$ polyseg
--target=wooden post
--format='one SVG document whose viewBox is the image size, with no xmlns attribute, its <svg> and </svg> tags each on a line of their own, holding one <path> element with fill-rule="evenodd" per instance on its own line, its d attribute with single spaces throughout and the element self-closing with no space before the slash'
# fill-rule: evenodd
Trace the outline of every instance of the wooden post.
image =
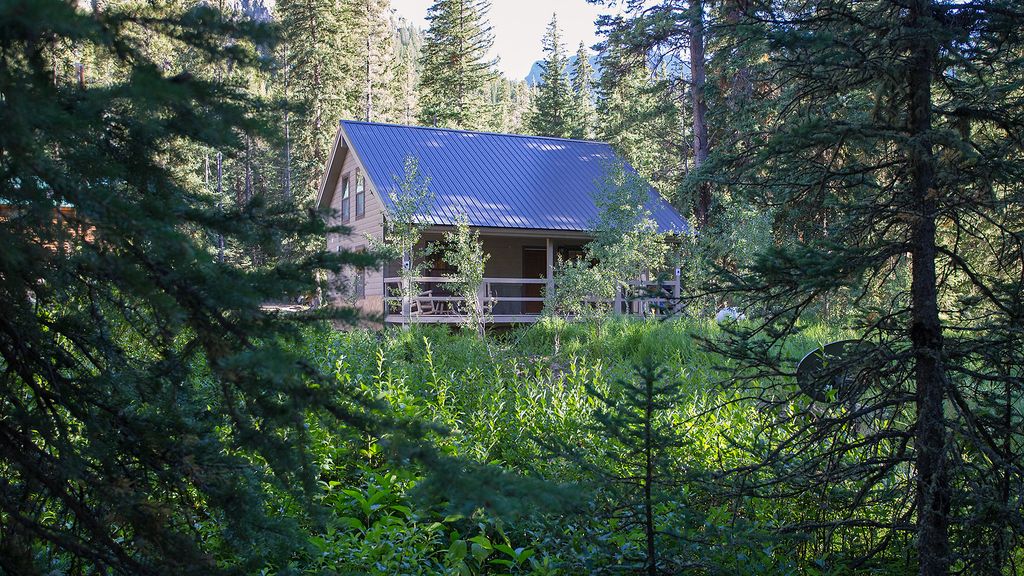
<svg viewBox="0 0 1024 576">
<path fill-rule="evenodd" d="M 674 313 L 678 311 L 680 306 L 681 286 L 681 267 L 675 267 L 675 283 L 672 296 L 673 298 L 671 310 Z M 665 310 L 668 310 L 667 306 Z"/>
<path fill-rule="evenodd" d="M 555 288 L 554 283 L 554 257 L 553 242 L 551 238 L 546 238 L 546 291 L 545 298 L 550 301 L 554 296 L 554 292 Z"/>
</svg>

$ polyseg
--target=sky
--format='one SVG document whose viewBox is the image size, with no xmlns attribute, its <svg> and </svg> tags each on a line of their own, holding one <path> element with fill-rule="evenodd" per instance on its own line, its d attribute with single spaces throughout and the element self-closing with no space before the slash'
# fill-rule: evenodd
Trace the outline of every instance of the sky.
<svg viewBox="0 0 1024 576">
<path fill-rule="evenodd" d="M 541 40 L 553 13 L 557 13 L 559 26 L 563 34 L 563 43 L 568 55 L 575 53 L 581 40 L 589 47 L 598 42 L 594 22 L 602 8 L 589 4 L 584 0 L 492 0 L 489 20 L 493 28 L 494 40 L 492 55 L 499 58 L 498 67 L 508 78 L 520 80 L 527 76 L 533 63 L 543 57 Z M 418 25 L 425 30 L 427 26 L 425 15 L 433 0 L 390 0 L 397 14 Z"/>
</svg>

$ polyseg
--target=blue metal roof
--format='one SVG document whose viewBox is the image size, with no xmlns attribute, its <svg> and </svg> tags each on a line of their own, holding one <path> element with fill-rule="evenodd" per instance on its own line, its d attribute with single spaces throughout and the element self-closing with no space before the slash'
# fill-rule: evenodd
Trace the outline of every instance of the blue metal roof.
<svg viewBox="0 0 1024 576">
<path fill-rule="evenodd" d="M 350 142 L 383 201 L 390 206 L 389 192 L 395 190 L 404 173 L 404 161 L 409 155 L 417 158 L 421 174 L 429 179 L 429 189 L 433 198 L 428 224 L 453 226 L 458 215 L 465 214 L 471 226 L 506 228 L 588 231 L 598 216 L 593 197 L 606 180 L 608 169 L 618 157 L 610 145 L 598 142 L 361 122 L 345 120 L 342 124 Z M 647 207 L 663 232 L 689 231 L 687 222 L 652 187 Z"/>
</svg>

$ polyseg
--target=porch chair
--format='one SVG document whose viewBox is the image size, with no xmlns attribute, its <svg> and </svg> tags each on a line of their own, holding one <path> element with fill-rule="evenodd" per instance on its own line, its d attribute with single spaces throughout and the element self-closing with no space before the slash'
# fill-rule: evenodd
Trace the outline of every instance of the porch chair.
<svg viewBox="0 0 1024 576">
<path fill-rule="evenodd" d="M 432 299 L 432 290 L 428 290 L 418 294 L 410 303 L 410 313 L 416 315 L 431 315 L 435 313 L 435 303 Z"/>
</svg>

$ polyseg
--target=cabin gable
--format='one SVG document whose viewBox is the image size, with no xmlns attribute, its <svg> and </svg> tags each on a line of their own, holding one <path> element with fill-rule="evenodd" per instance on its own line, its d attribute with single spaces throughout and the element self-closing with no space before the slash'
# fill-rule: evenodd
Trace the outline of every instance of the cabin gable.
<svg viewBox="0 0 1024 576">
<path fill-rule="evenodd" d="M 350 146 L 342 131 L 339 131 L 339 138 L 332 154 L 331 169 L 334 173 L 325 178 L 324 185 L 318 199 L 318 209 L 329 210 L 328 223 L 332 226 L 346 226 L 350 234 L 332 232 L 327 234 L 327 249 L 332 252 L 343 250 L 358 251 L 372 249 L 373 240 L 379 241 L 383 239 L 385 209 L 380 194 L 369 177 L 356 152 Z M 379 314 L 383 308 L 384 285 L 382 270 L 367 269 L 363 270 L 347 270 L 332 281 L 338 283 L 339 290 L 331 291 L 330 300 L 350 300 L 365 312 Z M 360 181 L 362 182 L 364 209 L 361 215 L 357 210 L 357 195 Z M 347 183 L 349 190 L 347 198 L 343 190 Z M 359 299 L 353 293 L 357 282 Z M 347 200 L 348 208 L 343 205 Z"/>
</svg>

